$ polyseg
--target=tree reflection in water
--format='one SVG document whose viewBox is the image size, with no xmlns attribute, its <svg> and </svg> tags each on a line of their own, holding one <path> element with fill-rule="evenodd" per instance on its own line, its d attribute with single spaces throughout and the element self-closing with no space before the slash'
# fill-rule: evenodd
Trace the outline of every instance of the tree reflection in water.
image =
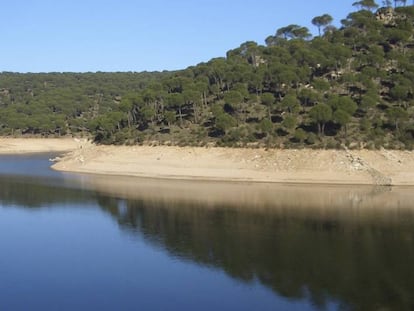
<svg viewBox="0 0 414 311">
<path fill-rule="evenodd" d="M 220 269 L 242 282 L 260 282 L 279 295 L 293 299 L 310 299 L 315 306 L 322 308 L 329 302 L 339 301 L 344 309 L 359 310 L 410 310 L 414 309 L 414 225 L 414 209 L 411 204 L 413 196 L 411 189 L 390 188 L 330 188 L 273 186 L 265 185 L 261 186 L 202 184 L 193 187 L 210 188 L 209 195 L 203 195 L 184 183 L 181 188 L 173 189 L 170 181 L 165 184 L 158 182 L 132 183 L 130 191 L 125 192 L 127 186 L 114 177 L 111 186 L 106 187 L 95 180 L 82 184 L 81 188 L 53 182 L 29 182 L 14 178 L 0 178 L 0 201 L 24 207 L 43 207 L 54 203 L 71 202 L 97 202 L 104 212 L 110 213 L 124 231 L 131 235 L 139 235 L 177 258 Z"/>
<path fill-rule="evenodd" d="M 124 229 L 132 234 L 142 234 L 146 239 L 182 259 L 194 261 L 202 265 L 218 267 L 233 277 L 246 282 L 258 280 L 282 296 L 294 299 L 308 298 L 321 309 L 330 301 L 340 301 L 344 309 L 359 310 L 413 310 L 414 303 L 414 270 L 411 265 L 414 260 L 414 210 L 411 205 L 412 197 L 410 189 L 372 188 L 345 188 L 321 189 L 297 187 L 283 187 L 272 194 L 276 201 L 272 204 L 268 199 L 262 206 L 257 201 L 231 204 L 204 205 L 193 200 L 166 200 L 160 191 L 158 196 L 125 200 L 107 198 L 100 201 L 101 206 L 113 215 Z M 329 203 L 329 206 L 318 205 L 322 202 Z"/>
</svg>

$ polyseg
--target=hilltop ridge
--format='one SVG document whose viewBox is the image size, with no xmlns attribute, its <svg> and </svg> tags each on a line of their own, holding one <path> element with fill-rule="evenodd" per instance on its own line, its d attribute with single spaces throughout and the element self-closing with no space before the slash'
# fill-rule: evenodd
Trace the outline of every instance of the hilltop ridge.
<svg viewBox="0 0 414 311">
<path fill-rule="evenodd" d="M 279 29 L 265 40 L 264 46 L 250 40 L 227 52 L 226 57 L 214 59 L 180 71 L 148 73 L 65 73 L 31 74 L 0 73 L 0 133 L 5 136 L 60 136 L 69 135 L 91 137 L 96 143 L 111 144 L 155 144 L 189 146 L 273 147 L 293 148 L 412 149 L 414 145 L 414 6 L 379 8 L 375 1 L 360 1 L 355 3 L 356 10 L 343 19 L 339 28 L 334 27 L 329 13 L 314 17 L 312 21 L 320 35 L 312 37 L 308 28 L 293 24 Z"/>
</svg>

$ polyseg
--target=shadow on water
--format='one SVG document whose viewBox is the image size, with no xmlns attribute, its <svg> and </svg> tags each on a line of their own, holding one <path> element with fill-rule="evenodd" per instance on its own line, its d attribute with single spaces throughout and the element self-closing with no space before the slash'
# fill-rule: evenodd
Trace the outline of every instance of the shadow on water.
<svg viewBox="0 0 414 311">
<path fill-rule="evenodd" d="M 96 198 L 95 194 L 91 192 L 78 187 L 72 182 L 65 181 L 59 178 L 39 177 L 29 176 L 29 177 L 10 175 L 2 175 L 0 178 L 0 204 L 9 205 L 21 208 L 38 208 L 50 206 L 58 204 L 96 202 Z"/>
<path fill-rule="evenodd" d="M 322 309 L 331 301 L 338 301 L 344 310 L 414 310 L 414 218 L 413 193 L 411 188 L 342 187 L 291 185 L 250 184 L 172 181 L 114 177 L 83 177 L 79 183 L 59 177 L 59 182 L 53 177 L 29 179 L 16 176 L 1 176 L 0 181 L 0 202 L 26 207 L 38 207 L 67 202 L 97 202 L 102 209 L 113 217 L 127 234 L 141 237 L 177 258 L 220 269 L 239 281 L 248 283 L 258 281 L 279 295 L 293 299 L 308 299 L 318 308 Z"/>
<path fill-rule="evenodd" d="M 74 174 L 62 173 L 51 169 L 50 166 L 49 158 L 53 158 L 57 155 L 53 153 L 36 153 L 38 154 L 20 155 L 0 155 L 0 203 L 24 208 L 29 207 L 31 208 L 49 206 L 55 204 L 96 202 L 96 195 L 82 186 L 83 178 Z"/>
</svg>

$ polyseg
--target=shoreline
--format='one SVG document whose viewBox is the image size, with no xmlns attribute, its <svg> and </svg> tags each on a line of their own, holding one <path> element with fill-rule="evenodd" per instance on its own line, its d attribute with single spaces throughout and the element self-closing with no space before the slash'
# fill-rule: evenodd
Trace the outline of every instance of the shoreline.
<svg viewBox="0 0 414 311">
<path fill-rule="evenodd" d="M 18 138 L 0 137 L 0 155 L 24 154 L 39 153 L 61 153 L 70 152 L 76 150 L 81 143 L 82 145 L 82 141 L 78 139 L 68 138 L 67 137 L 61 138 Z"/>
<path fill-rule="evenodd" d="M 363 150 L 347 150 L 279 149 L 262 149 L 203 147 L 149 146 L 98 146 L 88 143 L 58 160 L 52 167 L 57 170 L 71 172 L 117 176 L 130 176 L 147 178 L 182 180 L 225 181 L 230 182 L 298 184 L 378 185 L 414 186 L 414 153 L 410 151 L 399 151 L 381 150 L 377 151 Z"/>
<path fill-rule="evenodd" d="M 263 149 L 204 147 L 148 146 L 113 146 L 95 145 L 85 139 L 65 138 L 0 138 L 0 154 L 16 154 L 48 152 L 64 154 L 56 158 L 52 168 L 59 171 L 116 176 L 128 176 L 157 179 L 215 181 L 255 183 L 342 185 L 355 185 L 414 186 L 414 151 L 384 150 L 325 150 L 303 149 Z"/>
</svg>

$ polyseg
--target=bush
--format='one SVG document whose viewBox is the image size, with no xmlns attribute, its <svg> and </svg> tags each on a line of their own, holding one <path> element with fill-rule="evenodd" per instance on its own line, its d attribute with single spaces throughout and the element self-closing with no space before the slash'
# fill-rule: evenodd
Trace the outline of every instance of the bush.
<svg viewBox="0 0 414 311">
<path fill-rule="evenodd" d="M 313 145 L 317 142 L 318 138 L 316 134 L 312 133 L 309 133 L 305 141 L 308 145 Z"/>
</svg>

